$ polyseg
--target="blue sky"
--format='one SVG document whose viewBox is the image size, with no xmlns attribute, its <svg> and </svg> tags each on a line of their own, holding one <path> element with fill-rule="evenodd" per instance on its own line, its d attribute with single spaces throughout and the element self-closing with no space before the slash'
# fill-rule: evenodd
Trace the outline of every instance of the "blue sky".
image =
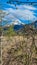
<svg viewBox="0 0 37 65">
<path fill-rule="evenodd" d="M 0 0 L 1 3 L 1 7 L 0 10 L 2 10 L 9 14 L 7 15 L 3 19 L 2 25 L 6 25 L 5 21 L 8 21 L 8 23 L 7 24 L 12 24 L 13 23 L 13 21 L 16 21 L 14 24 L 18 24 L 18 22 L 23 24 L 28 24 L 34 22 L 35 20 L 37 20 L 37 5 L 35 6 L 24 4 L 24 5 L 18 5 L 15 7 L 14 4 L 8 4 L 6 3 L 7 0 L 3 0 L 2 1 Z M 37 1 L 37 0 L 29 0 L 29 1 Z M 20 1 L 24 1 L 25 2 L 26 0 L 20 0 Z M 16 7 L 18 8 L 16 9 Z M 17 21 L 18 21 L 18 22 Z"/>
<path fill-rule="evenodd" d="M 37 2 L 37 0 L 28 0 L 28 1 L 27 0 L 19 0 L 19 1 L 22 1 L 22 2 Z M 7 2 L 8 0 L 0 0 L 1 2 Z M 17 0 L 18 1 L 18 0 Z"/>
</svg>

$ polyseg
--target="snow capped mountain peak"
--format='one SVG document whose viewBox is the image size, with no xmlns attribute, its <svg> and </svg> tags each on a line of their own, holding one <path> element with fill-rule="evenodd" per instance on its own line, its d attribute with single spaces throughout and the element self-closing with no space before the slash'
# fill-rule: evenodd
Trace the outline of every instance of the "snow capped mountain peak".
<svg viewBox="0 0 37 65">
<path fill-rule="evenodd" d="M 12 24 L 16 25 L 25 24 L 20 21 L 16 20 L 12 22 Z"/>
</svg>

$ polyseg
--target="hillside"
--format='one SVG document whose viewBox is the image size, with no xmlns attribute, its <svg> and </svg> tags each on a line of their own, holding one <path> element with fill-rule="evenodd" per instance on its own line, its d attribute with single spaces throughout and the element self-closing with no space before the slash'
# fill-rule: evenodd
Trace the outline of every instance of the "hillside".
<svg viewBox="0 0 37 65">
<path fill-rule="evenodd" d="M 37 34 L 37 21 L 34 22 L 30 24 L 25 24 L 27 25 L 19 24 L 21 25 L 15 24 L 16 25 L 13 24 L 9 26 L 4 26 L 2 31 L 4 36 L 5 35 L 11 34 L 11 37 L 13 35 L 18 35 L 16 34 L 21 35 L 29 34 L 27 35 L 32 34 Z M 13 33 L 14 31 L 14 34 Z"/>
<path fill-rule="evenodd" d="M 19 27 L 19 30 L 15 31 L 14 28 L 14 24 L 13 26 L 5 27 L 7 29 L 2 28 L 4 29 L 3 33 L 5 33 L 4 35 L 0 37 L 1 38 L 2 48 L 2 65 L 16 65 L 14 64 L 19 65 L 37 65 L 37 28 L 34 27 L 34 23 L 26 25 L 23 25 L 23 28 L 20 29 Z M 36 23 L 37 23 L 37 22 L 36 21 Z M 12 29 L 12 27 L 13 27 L 13 28 Z M 6 32 L 7 32 L 8 33 L 6 33 Z"/>
<path fill-rule="evenodd" d="M 37 65 L 37 35 L 34 36 L 34 38 L 32 36 L 29 35 L 29 36 L 24 35 L 24 36 L 18 36 L 18 35 L 17 36 L 14 36 L 9 38 L 9 37 L 2 36 L 1 38 L 2 41 L 1 42 L 2 43 L 2 65 L 15 65 L 15 64 L 19 64 L 19 65 L 26 65 L 27 64 L 27 65 L 29 64 L 29 65 L 33 65 L 34 64 L 34 65 Z M 2 42 L 3 41 L 3 42 Z M 31 61 L 30 61 L 31 60 Z"/>
<path fill-rule="evenodd" d="M 15 65 L 16 64 L 16 65 L 33 65 L 34 64 L 34 65 L 37 65 L 37 21 L 33 22 L 34 23 L 26 24 L 24 25 L 24 24 L 20 24 L 19 20 L 18 23 L 15 21 L 13 24 L 10 25 L 7 25 L 7 26 L 0 26 L 0 39 L 1 41 L 0 41 L 1 43 L 0 44 L 1 46 L 0 46 L 0 49 L 1 49 L 2 46 L 2 50 L 0 50 L 0 52 L 2 51 L 2 65 Z M 0 56 L 0 63 L 1 63 L 1 56 Z M 15 24 L 17 24 L 16 26 Z M 19 25 L 18 24 L 19 23 Z M 3 35 L 3 36 L 2 36 Z M 2 45 L 1 44 L 2 44 Z M 0 54 L 1 55 L 1 54 Z"/>
</svg>

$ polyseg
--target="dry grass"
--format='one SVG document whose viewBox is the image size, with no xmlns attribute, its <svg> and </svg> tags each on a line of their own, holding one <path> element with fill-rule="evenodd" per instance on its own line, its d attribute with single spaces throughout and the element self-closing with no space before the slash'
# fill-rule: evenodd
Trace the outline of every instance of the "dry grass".
<svg viewBox="0 0 37 65">
<path fill-rule="evenodd" d="M 2 37 L 2 41 L 1 41 L 2 42 L 2 65 L 33 65 L 33 64 L 36 65 L 37 62 L 36 63 L 32 61 L 33 60 L 33 58 L 35 58 L 34 61 L 37 59 L 37 54 L 36 54 L 35 46 L 34 45 L 32 46 L 32 37 L 31 36 L 26 37 L 26 36 L 14 36 L 9 38 L 4 36 L 4 37 Z M 37 35 L 35 36 L 35 44 L 37 48 Z M 32 47 L 31 46 L 32 46 Z M 33 48 L 32 47 L 33 47 Z M 32 48 L 32 49 L 31 49 Z"/>
</svg>

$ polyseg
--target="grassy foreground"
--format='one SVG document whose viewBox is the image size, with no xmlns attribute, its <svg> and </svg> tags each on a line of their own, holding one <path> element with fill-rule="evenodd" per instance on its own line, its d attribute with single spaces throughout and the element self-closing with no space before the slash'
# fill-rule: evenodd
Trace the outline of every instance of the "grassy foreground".
<svg viewBox="0 0 37 65">
<path fill-rule="evenodd" d="M 37 65 L 37 35 L 35 35 L 35 39 L 31 37 L 33 36 L 27 36 L 29 37 L 25 36 L 17 36 L 19 35 L 15 36 L 10 37 L 10 38 L 6 36 L 2 36 L 2 42 L 3 40 L 2 45 L 2 65 Z"/>
</svg>

